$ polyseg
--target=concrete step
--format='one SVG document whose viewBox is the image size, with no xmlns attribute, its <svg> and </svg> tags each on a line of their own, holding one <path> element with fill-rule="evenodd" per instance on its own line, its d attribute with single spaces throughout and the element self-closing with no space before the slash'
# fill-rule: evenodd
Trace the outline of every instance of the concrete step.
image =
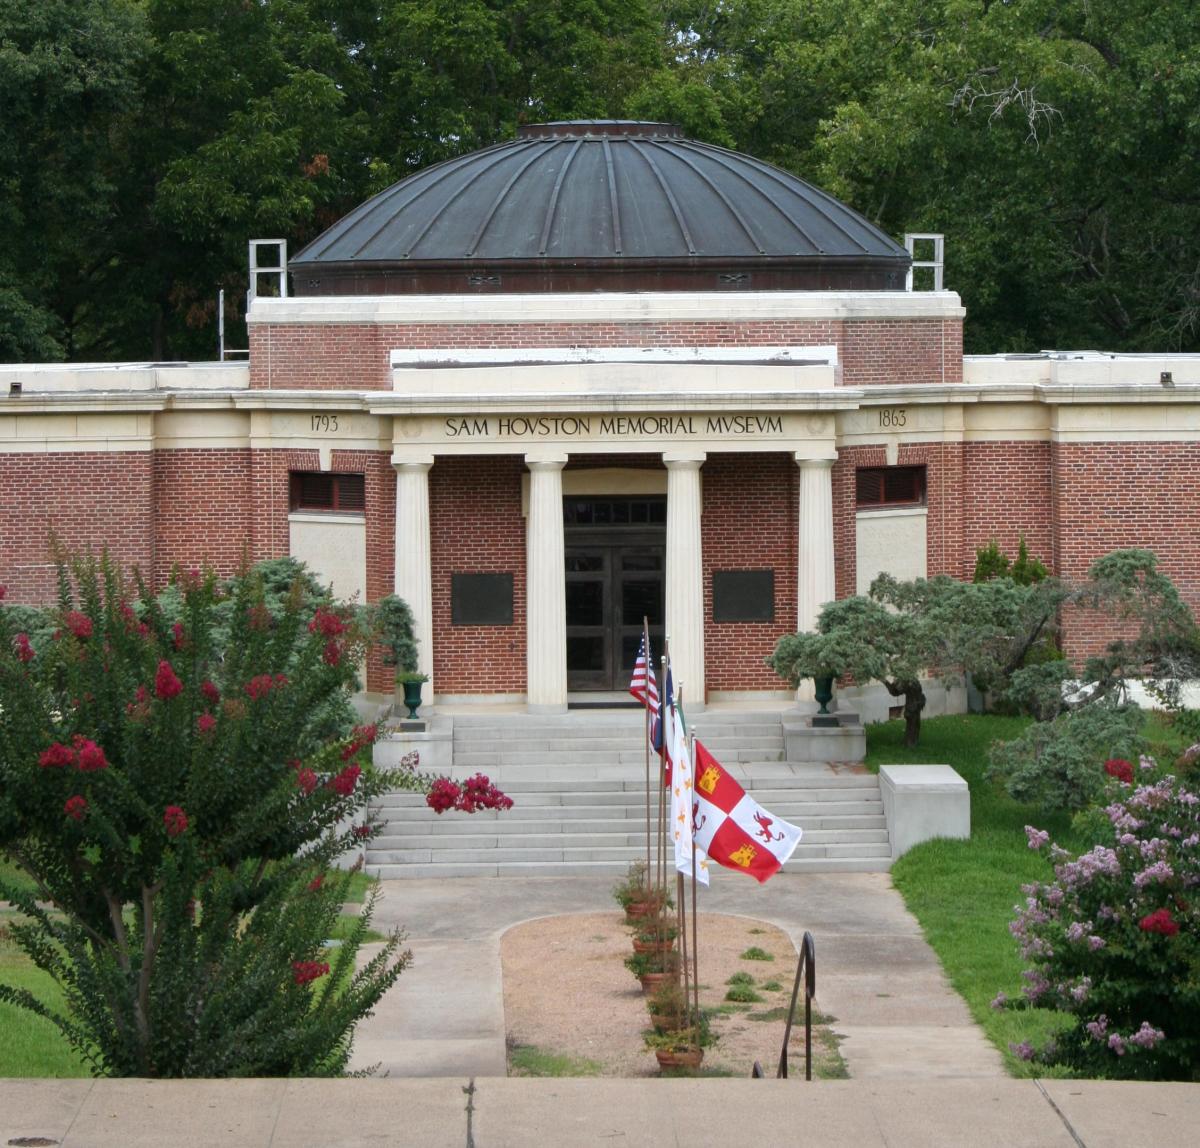
<svg viewBox="0 0 1200 1148">
<path fill-rule="evenodd" d="M 617 787 L 641 791 L 645 784 L 645 765 L 640 759 L 636 765 L 563 763 L 530 765 L 511 765 L 480 767 L 455 767 L 449 770 L 451 775 L 460 778 L 482 771 L 503 788 L 515 790 L 522 785 L 546 791 L 577 789 L 592 791 Z M 832 773 L 826 765 L 780 762 L 743 762 L 729 761 L 727 770 L 747 789 L 768 788 L 800 788 L 875 787 L 878 783 L 877 776 L 864 772 Z M 652 775 L 657 765 L 651 762 Z"/>
<path fill-rule="evenodd" d="M 609 818 L 557 822 L 538 820 L 499 821 L 494 818 L 486 821 L 464 816 L 445 815 L 439 817 L 431 812 L 426 820 L 415 819 L 404 821 L 381 819 L 382 833 L 372 843 L 409 840 L 420 837 L 461 838 L 514 837 L 563 833 L 578 834 L 622 834 L 644 838 L 644 820 Z M 878 814 L 798 817 L 792 821 L 807 833 L 818 831 L 850 831 L 865 830 L 886 832 L 886 821 L 883 814 Z"/>
<path fill-rule="evenodd" d="M 385 834 L 371 840 L 368 853 L 373 856 L 395 850 L 423 849 L 443 852 L 467 849 L 524 848 L 542 849 L 571 847 L 576 848 L 632 848 L 645 851 L 645 831 L 637 832 L 548 833 L 461 835 L 431 834 Z M 803 843 L 807 845 L 856 844 L 884 844 L 888 841 L 886 827 L 865 829 L 814 829 L 801 826 L 804 831 Z"/>
<path fill-rule="evenodd" d="M 456 877 L 553 876 L 557 877 L 592 875 L 618 878 L 626 872 L 628 862 L 613 861 L 544 862 L 499 862 L 442 864 L 430 863 L 367 865 L 367 874 L 384 879 L 452 878 Z M 800 859 L 793 857 L 784 868 L 786 873 L 821 872 L 886 872 L 890 867 L 890 857 L 839 858 L 819 857 Z"/>
<path fill-rule="evenodd" d="M 453 739 L 456 749 L 460 747 L 465 751 L 485 750 L 501 747 L 506 751 L 523 749 L 572 750 L 603 749 L 614 746 L 643 752 L 643 740 L 641 734 L 626 736 L 618 731 L 597 730 L 565 736 L 562 730 L 548 731 L 544 736 L 528 733 L 516 736 L 511 732 L 481 730 L 456 732 Z M 783 747 L 782 729 L 772 734 L 759 730 L 752 733 L 708 739 L 703 742 L 715 754 L 718 748 L 763 749 L 774 750 Z"/>
<path fill-rule="evenodd" d="M 645 820 L 645 807 L 639 805 L 617 806 L 515 806 L 511 811 L 483 811 L 472 815 L 449 813 L 441 815 L 444 819 L 469 817 L 477 823 L 505 821 L 518 817 L 522 820 L 571 823 L 586 820 L 627 821 L 636 823 Z M 882 800 L 837 801 L 839 800 L 797 802 L 786 806 L 782 805 L 770 811 L 787 820 L 820 816 L 854 816 L 883 815 Z M 438 816 L 425 807 L 391 807 L 380 807 L 382 818 L 391 824 L 423 821 Z"/>
<path fill-rule="evenodd" d="M 369 850 L 366 865 L 395 865 L 429 863 L 445 864 L 538 862 L 611 861 L 627 864 L 644 853 L 644 846 L 583 847 L 572 844 L 560 844 L 556 846 L 537 848 L 532 847 L 464 848 L 434 851 L 428 848 L 411 848 L 388 850 Z M 890 856 L 890 846 L 886 841 L 882 843 L 831 844 L 799 844 L 793 854 L 793 858 L 866 858 Z"/>
</svg>

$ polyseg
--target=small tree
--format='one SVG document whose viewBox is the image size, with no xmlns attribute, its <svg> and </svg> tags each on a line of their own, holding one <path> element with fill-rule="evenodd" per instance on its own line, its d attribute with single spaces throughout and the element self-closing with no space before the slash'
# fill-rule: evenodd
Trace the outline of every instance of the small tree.
<svg viewBox="0 0 1200 1148">
<path fill-rule="evenodd" d="M 405 601 L 394 595 L 389 595 L 380 599 L 372 609 L 372 619 L 377 641 L 383 648 L 383 664 L 401 672 L 416 672 L 418 651 L 414 631 L 414 619 L 410 608 Z"/>
<path fill-rule="evenodd" d="M 49 1018 L 99 1074 L 156 1076 L 338 1074 L 348 1061 L 353 1030 L 410 961 L 398 932 L 358 971 L 354 956 L 367 930 L 373 899 L 338 949 L 325 947 L 344 900 L 347 877 L 327 872 L 334 859 L 371 836 L 367 802 L 389 788 L 424 790 L 433 808 L 500 808 L 512 804 L 482 777 L 460 786 L 404 769 L 384 775 L 371 765 L 375 727 L 328 728 L 353 685 L 368 639 L 350 610 L 311 601 L 309 588 L 296 581 L 273 613 L 262 577 L 239 576 L 228 596 L 214 576 L 183 575 L 161 602 L 142 589 L 135 596 L 114 567 L 88 560 L 61 571 L 57 635 L 41 653 L 0 608 L 0 846 L 36 883 L 36 897 L 11 886 L 0 890 L 29 920 L 11 928 L 20 946 L 63 987 L 68 1011 L 54 1011 L 27 991 L 0 984 L 0 998 Z"/>
</svg>

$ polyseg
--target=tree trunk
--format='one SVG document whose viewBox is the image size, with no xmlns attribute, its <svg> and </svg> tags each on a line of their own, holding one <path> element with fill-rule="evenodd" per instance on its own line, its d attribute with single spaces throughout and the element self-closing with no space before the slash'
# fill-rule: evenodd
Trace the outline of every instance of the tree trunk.
<svg viewBox="0 0 1200 1148">
<path fill-rule="evenodd" d="M 903 715 L 905 722 L 904 746 L 911 748 L 915 747 L 919 741 L 921 722 L 921 713 L 927 701 L 920 680 L 898 681 L 884 681 L 884 686 L 893 697 L 904 697 Z"/>
</svg>

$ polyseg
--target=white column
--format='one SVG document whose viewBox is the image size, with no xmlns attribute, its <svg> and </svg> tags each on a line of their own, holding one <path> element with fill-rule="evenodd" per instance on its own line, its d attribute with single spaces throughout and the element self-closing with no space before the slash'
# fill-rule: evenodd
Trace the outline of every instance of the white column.
<svg viewBox="0 0 1200 1148">
<path fill-rule="evenodd" d="M 396 491 L 394 593 L 407 603 L 413 613 L 418 671 L 431 678 L 422 687 L 422 703 L 428 707 L 434 694 L 432 604 L 431 547 L 428 475 L 434 460 L 432 455 L 406 457 L 393 454 L 397 482 Z"/>
<path fill-rule="evenodd" d="M 704 708 L 705 699 L 704 620 L 701 528 L 701 488 L 700 469 L 706 456 L 702 451 L 671 451 L 662 455 L 668 474 L 665 588 L 665 620 L 675 683 L 684 685 L 684 710 L 694 713 Z"/>
<path fill-rule="evenodd" d="M 797 628 L 801 633 L 815 629 L 821 606 L 835 597 L 834 545 L 831 470 L 836 459 L 825 458 L 815 459 L 797 456 L 796 460 L 800 467 L 798 534 Z M 812 701 L 814 683 L 806 679 L 797 689 L 797 699 L 802 702 Z"/>
<path fill-rule="evenodd" d="M 526 613 L 527 621 L 527 703 L 530 712 L 565 712 L 567 703 L 565 570 L 563 516 L 562 471 L 567 455 L 525 455 L 530 474 L 529 507 L 527 525 Z"/>
</svg>

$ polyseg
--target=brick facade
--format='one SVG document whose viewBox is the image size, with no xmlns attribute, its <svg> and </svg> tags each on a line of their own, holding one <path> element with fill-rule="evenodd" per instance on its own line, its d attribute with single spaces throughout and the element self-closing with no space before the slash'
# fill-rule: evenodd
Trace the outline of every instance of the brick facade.
<svg viewBox="0 0 1200 1148">
<path fill-rule="evenodd" d="M 521 509 L 521 477 L 524 466 L 521 456 L 451 456 L 438 458 L 429 473 L 435 686 L 438 694 L 471 694 L 524 693 L 526 678 L 526 622 L 525 607 L 526 531 Z M 514 622 L 507 626 L 455 626 L 451 617 L 451 574 L 485 572 L 513 574 Z"/>
<path fill-rule="evenodd" d="M 154 501 L 153 457 L 150 452 L 77 452 L 0 454 L 0 583 L 8 587 L 7 601 L 41 605 L 54 600 L 58 587 L 50 549 L 52 533 L 68 552 L 107 552 L 126 568 L 138 567 L 148 579 L 155 576 L 155 544 L 151 523 Z"/>
<path fill-rule="evenodd" d="M 702 536 L 705 625 L 705 679 L 708 690 L 786 690 L 786 683 L 763 663 L 780 637 L 796 629 L 796 602 L 798 526 L 798 468 L 790 454 L 711 454 L 703 466 Z M 714 571 L 769 569 L 774 571 L 775 617 L 773 622 L 713 622 L 712 584 Z"/>
<path fill-rule="evenodd" d="M 962 381 L 962 319 L 930 319 L 792 320 L 774 319 L 747 322 L 711 321 L 572 323 L 255 324 L 250 327 L 250 386 L 255 389 L 392 390 L 390 355 L 391 349 L 420 349 L 558 347 L 661 347 L 838 346 L 844 386 L 907 383 L 950 383 Z"/>
</svg>

